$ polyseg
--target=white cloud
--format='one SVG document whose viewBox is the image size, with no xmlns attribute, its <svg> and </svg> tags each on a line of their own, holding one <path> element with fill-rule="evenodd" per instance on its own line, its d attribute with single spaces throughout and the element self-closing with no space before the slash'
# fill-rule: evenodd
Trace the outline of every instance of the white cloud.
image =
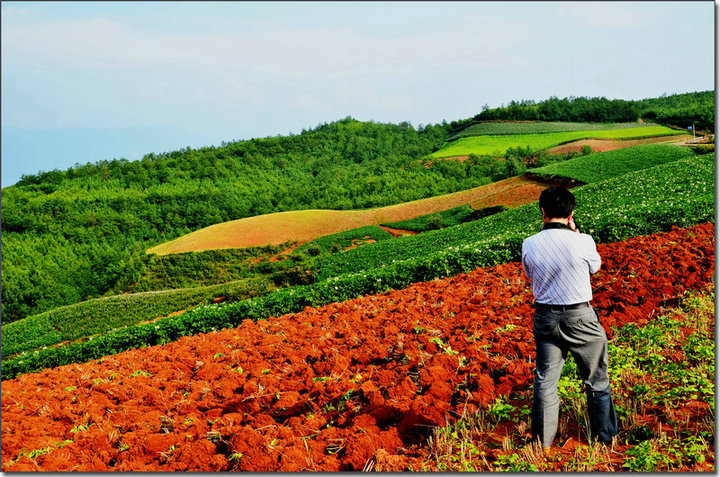
<svg viewBox="0 0 720 477">
<path fill-rule="evenodd" d="M 652 7 L 651 2 L 600 1 L 584 1 L 582 2 L 559 2 L 556 7 L 559 18 L 574 22 L 579 26 L 602 28 L 627 27 L 636 26 L 660 15 Z"/>
<path fill-rule="evenodd" d="M 431 67 L 447 68 L 454 67 L 481 69 L 508 62 L 507 49 L 525 37 L 522 25 L 497 21 L 489 17 L 477 17 L 473 19 L 466 18 L 442 31 L 398 37 L 375 37 L 348 27 L 317 29 L 279 29 L 260 32 L 164 37 L 133 30 L 119 23 L 104 19 L 16 25 L 6 24 L 3 30 L 3 54 L 11 60 L 21 57 L 28 60 L 81 68 L 117 68 L 159 66 L 202 69 L 219 72 L 252 70 L 285 75 L 325 75 L 331 77 L 361 74 L 392 73 L 415 73 Z"/>
</svg>

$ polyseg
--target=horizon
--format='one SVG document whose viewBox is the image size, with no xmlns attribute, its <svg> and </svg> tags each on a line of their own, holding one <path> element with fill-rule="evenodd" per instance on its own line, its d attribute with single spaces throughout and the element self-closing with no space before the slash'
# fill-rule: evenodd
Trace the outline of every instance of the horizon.
<svg viewBox="0 0 720 477">
<path fill-rule="evenodd" d="M 479 113 L 485 104 L 495 108 L 516 100 L 544 101 L 552 96 L 635 100 L 714 89 L 714 2 L 445 2 L 323 3 L 253 2 L 150 2 L 52 3 L 4 1 L 2 7 L 2 188 L 15 183 L 23 175 L 116 158 L 139 160 L 146 154 L 218 145 L 225 142 L 297 133 L 346 118 L 383 123 L 435 124 L 469 118 Z"/>
</svg>

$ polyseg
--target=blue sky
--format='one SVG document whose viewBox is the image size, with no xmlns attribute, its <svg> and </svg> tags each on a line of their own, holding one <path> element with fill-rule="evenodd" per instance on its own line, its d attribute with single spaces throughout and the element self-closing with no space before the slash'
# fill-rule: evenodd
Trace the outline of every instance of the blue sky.
<svg viewBox="0 0 720 477">
<path fill-rule="evenodd" d="M 223 141 L 288 134 L 346 117 L 383 122 L 423 124 L 467 118 L 480 112 L 484 104 L 495 107 L 512 100 L 578 96 L 638 99 L 668 94 L 714 89 L 714 2 L 128 2 L 1 2 L 2 51 L 2 187 L 9 186 L 25 174 L 113 158 L 140 159 L 145 153 L 218 144 Z"/>
</svg>

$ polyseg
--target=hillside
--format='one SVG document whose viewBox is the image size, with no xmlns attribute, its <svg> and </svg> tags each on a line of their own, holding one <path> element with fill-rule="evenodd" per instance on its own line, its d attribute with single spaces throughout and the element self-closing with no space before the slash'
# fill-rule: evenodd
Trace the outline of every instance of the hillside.
<svg viewBox="0 0 720 477">
<path fill-rule="evenodd" d="M 480 410 L 493 424 L 475 445 L 486 454 L 470 456 L 471 462 L 511 471 L 509 457 L 526 445 L 528 390 L 532 380 L 531 293 L 518 261 L 376 295 L 255 322 L 246 319 L 237 328 L 185 338 L 167 345 L 128 351 L 80 365 L 66 366 L 3 382 L 3 471 L 359 471 L 371 464 L 378 470 L 407 470 L 432 465 L 426 442 L 433 429 Z M 687 328 L 688 319 L 677 315 L 673 338 L 660 348 L 639 336 L 635 348 L 613 339 L 610 344 L 615 366 L 625 363 L 622 375 L 613 374 L 620 408 L 621 434 L 611 456 L 586 463 L 587 470 L 624 470 L 626 465 L 643 465 L 632 457 L 652 443 L 669 470 L 711 470 L 713 466 L 712 320 L 701 330 Z M 657 331 L 652 325 L 674 326 L 660 318 L 668 299 L 711 286 L 714 269 L 714 226 L 707 224 L 598 247 L 604 267 L 593 279 L 596 307 L 610 336 Z M 558 453 L 573 470 L 573 451 L 581 448 L 578 418 L 567 406 L 558 438 Z M 652 380 L 641 378 L 644 352 L 657 359 L 667 348 L 675 358 L 688 356 L 697 367 L 691 382 L 661 361 L 652 367 Z M 549 457 L 520 462 L 557 466 L 559 462 Z M 578 391 L 569 386 L 561 391 L 565 403 Z"/>
<path fill-rule="evenodd" d="M 468 190 L 485 184 L 522 174 L 531 164 L 526 159 L 499 148 L 504 160 L 426 161 L 431 154 L 437 153 L 448 138 L 472 122 L 474 118 L 415 128 L 404 122 L 398 125 L 356 121 L 349 118 L 291 135 L 229 142 L 220 146 L 147 154 L 141 161 L 101 160 L 61 171 L 53 170 L 23 177 L 16 185 L 3 189 L 2 221 L 3 319 L 6 323 L 55 308 L 129 290 L 148 269 L 147 249 L 212 225 L 274 213 L 323 209 L 347 211 L 379 208 Z M 567 101 L 568 108 L 605 105 L 608 113 L 604 119 L 589 115 L 539 118 L 551 121 L 636 121 L 640 110 L 628 116 L 623 101 L 579 100 Z M 645 102 L 645 113 L 663 117 L 664 112 L 708 106 L 707 93 L 674 96 Z"/>
<path fill-rule="evenodd" d="M 142 306 L 142 297 L 131 302 L 136 312 L 107 308 L 108 300 L 92 314 L 93 304 L 82 307 L 82 316 L 93 316 L 82 324 L 81 309 L 67 313 L 48 312 L 49 316 L 36 315 L 6 326 L 4 339 L 17 344 L 15 349 L 24 353 L 2 359 L 2 375 L 4 379 L 50 366 L 80 362 L 121 351 L 133 346 L 147 346 L 171 341 L 184 336 L 237 325 L 244 319 L 256 320 L 303 310 L 307 306 L 317 306 L 391 289 L 403 288 L 415 282 L 451 275 L 519 259 L 522 240 L 536 230 L 538 222 L 537 204 L 533 203 L 445 229 L 380 241 L 342 252 L 317 256 L 317 260 L 305 264 L 317 269 L 310 284 L 263 291 L 246 284 L 246 292 L 253 292 L 253 298 L 236 294 L 236 301 L 218 306 L 201 306 L 181 314 L 155 320 L 156 316 L 141 317 L 136 311 L 152 310 L 189 295 L 150 294 L 147 306 Z M 616 152 L 610 161 L 625 167 L 609 169 L 615 176 L 574 189 L 578 204 L 576 223 L 599 242 L 610 242 L 670 229 L 677 226 L 689 226 L 714 219 L 714 155 L 683 158 L 683 149 L 670 146 L 651 146 L 669 148 L 678 155 L 664 155 L 666 163 L 647 168 L 643 161 L 632 161 Z M 77 338 L 83 337 L 83 330 L 96 330 L 101 334 L 47 349 L 58 342 L 59 329 Z M 258 286 L 268 278 L 260 277 L 249 281 Z M 624 151 L 630 158 L 636 154 L 636 149 L 630 148 Z M 368 231 L 356 228 L 358 238 L 366 236 Z M 195 288 L 187 290 L 190 296 L 204 292 Z M 601 161 L 607 153 L 598 153 L 594 159 Z M 583 157 L 565 162 L 570 166 Z M 209 287 L 208 293 L 222 286 Z"/>
<path fill-rule="evenodd" d="M 2 380 L 2 471 L 8 471 L 505 471 L 713 471 L 715 467 L 714 382 L 715 156 L 673 144 L 642 144 L 606 152 L 537 153 L 515 140 L 499 157 L 470 155 L 463 161 L 430 158 L 446 143 L 453 125 L 420 128 L 362 123 L 348 119 L 294 136 L 240 142 L 213 149 L 172 153 L 134 163 L 115 163 L 102 174 L 60 171 L 3 191 L 3 225 L 7 214 L 11 231 L 3 230 L 3 302 L 21 319 L 8 323 L 3 307 Z M 532 292 L 519 262 L 522 241 L 541 226 L 536 197 L 544 186 L 529 177 L 571 184 L 577 201 L 576 224 L 597 241 L 603 267 L 591 277 L 594 305 L 609 336 L 610 376 L 621 432 L 611 448 L 588 443 L 583 389 L 573 359 L 566 361 L 559 384 L 561 415 L 556 447 L 543 454 L 531 440 L 529 414 L 533 373 Z M 181 236 L 201 238 L 189 248 L 217 247 L 214 238 L 286 239 L 282 244 L 147 255 L 146 249 Z M 353 207 L 335 208 L 333 221 L 313 206 L 281 210 L 295 199 L 283 194 L 303 192 L 307 205 L 334 198 Z M 258 197 L 262 190 L 275 199 L 267 212 L 224 220 Z M 526 124 L 525 137 L 544 127 L 584 132 L 579 125 Z M 318 237 L 298 246 L 299 233 L 319 224 Z M 355 213 L 366 213 L 376 224 L 359 227 L 348 218 Z M 312 219 L 288 228 L 282 217 L 304 214 Z M 409 221 L 381 221 L 380 212 L 412 217 Z M 22 318 L 20 304 L 36 310 L 48 309 Z M 363 158 L 362 150 L 383 151 L 381 155 Z M 80 302 L 87 291 L 105 296 Z M 416 230 L 405 236 L 387 226 Z M 417 178 L 421 191 L 404 190 Z"/>
<path fill-rule="evenodd" d="M 441 165 L 425 168 L 416 160 L 432 151 L 446 137 L 442 126 L 428 126 L 420 132 L 406 125 L 367 124 L 347 119 L 292 136 L 238 141 L 215 148 L 191 149 L 148 155 L 141 161 L 112 160 L 26 177 L 16 185 L 3 189 L 2 217 L 3 319 L 7 321 L 108 293 L 124 291 L 143 272 L 147 248 L 209 225 L 274 212 L 320 208 L 357 209 L 390 205 L 472 188 L 490 181 L 479 168 L 469 165 Z"/>
<path fill-rule="evenodd" d="M 252 217 L 213 225 L 151 248 L 147 252 L 159 255 L 226 248 L 240 248 L 281 244 L 289 241 L 305 243 L 327 235 L 365 226 L 405 220 L 468 204 L 478 208 L 500 205 L 517 206 L 537 200 L 541 191 L 549 185 L 544 182 L 515 177 L 464 191 L 380 208 L 347 211 L 319 210 L 290 211 Z"/>
</svg>

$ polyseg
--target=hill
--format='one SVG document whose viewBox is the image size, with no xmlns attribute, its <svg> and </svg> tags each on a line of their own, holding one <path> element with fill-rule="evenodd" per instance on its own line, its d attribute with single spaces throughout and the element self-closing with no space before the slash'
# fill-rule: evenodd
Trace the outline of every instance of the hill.
<svg viewBox="0 0 720 477">
<path fill-rule="evenodd" d="M 413 283 L 469 271 L 479 266 L 488 266 L 519 259 L 521 241 L 536 229 L 539 222 L 536 202 L 442 230 L 385 240 L 331 255 L 321 256 L 311 284 L 281 289 L 272 293 L 219 306 L 205 306 L 151 323 L 131 324 L 105 332 L 91 340 L 86 339 L 55 348 L 27 350 L 24 354 L 1 361 L 3 378 L 49 366 L 84 361 L 135 346 L 144 346 L 167 342 L 184 336 L 236 325 L 246 319 L 261 319 L 302 310 L 307 306 L 316 306 L 391 289 L 401 288 Z M 628 161 L 626 171 L 615 169 L 616 176 L 576 188 L 575 193 L 579 206 L 575 222 L 600 243 L 614 241 L 682 226 L 688 226 L 714 219 L 714 155 L 710 155 L 681 159 L 665 156 L 666 163 L 642 170 L 644 163 Z M 69 321 L 70 327 L 58 322 L 48 328 L 38 319 L 34 327 L 22 326 L 13 329 L 13 340 L 18 343 L 41 343 L 51 346 L 57 328 L 64 327 L 76 334 L 75 317 L 58 314 L 56 318 Z M 90 320 L 84 326 L 107 329 L 107 323 Z M 624 163 L 622 156 L 615 154 L 614 161 Z M 633 154 L 633 149 L 627 149 L 626 154 Z M 601 160 L 604 153 L 595 155 Z"/>
<path fill-rule="evenodd" d="M 396 125 L 365 123 L 347 119 L 292 136 L 238 141 L 218 147 L 150 154 L 140 161 L 112 160 L 29 176 L 2 191 L 3 201 L 2 219 L 3 319 L 7 322 L 35 313 L 111 293 L 122 292 L 141 275 L 146 263 L 145 249 L 215 223 L 275 212 L 320 208 L 355 209 L 384 206 L 469 189 L 490 181 L 479 168 L 470 165 L 425 167 L 416 160 L 431 152 L 446 137 L 443 126 L 428 126 L 418 131 L 406 124 Z"/>
<path fill-rule="evenodd" d="M 240 248 L 280 244 L 288 241 L 305 243 L 327 235 L 365 226 L 406 220 L 468 204 L 489 207 L 493 205 L 517 206 L 537 200 L 541 191 L 549 185 L 545 182 L 516 177 L 464 191 L 380 208 L 348 211 L 318 210 L 290 211 L 252 217 L 213 225 L 148 249 L 148 253 L 164 254 L 227 248 Z"/>
<path fill-rule="evenodd" d="M 469 119 L 415 128 L 408 124 L 382 124 L 345 119 L 291 135 L 232 142 L 213 147 L 147 154 L 141 161 L 107 160 L 24 176 L 17 184 L 3 189 L 2 225 L 3 319 L 5 323 L 58 307 L 129 290 L 147 270 L 149 248 L 212 225 L 271 213 L 323 209 L 345 211 L 378 208 L 467 190 L 525 172 L 525 166 L 501 150 L 508 160 L 426 161 L 450 137 L 475 119 Z M 648 100 L 646 113 L 661 119 L 665 111 L 708 107 L 708 94 L 700 93 Z M 640 111 L 622 118 L 623 102 L 612 102 L 605 118 L 581 114 L 575 116 L 538 118 L 546 120 L 601 121 L 636 121 Z M 605 102 L 577 100 L 566 102 L 580 112 L 582 104 L 598 106 Z"/>
<path fill-rule="evenodd" d="M 310 284 L 285 288 L 246 299 L 125 324 L 113 320 L 126 314 L 96 316 L 92 306 L 133 303 L 133 313 L 143 311 L 142 296 L 85 303 L 84 315 L 60 308 L 36 317 L 34 330 L 22 321 L 3 325 L 3 470 L 160 471 L 276 470 L 283 471 L 424 470 L 707 471 L 714 470 L 714 308 L 712 294 L 714 265 L 715 155 L 696 156 L 686 148 L 669 145 L 647 145 L 581 156 L 536 169 L 537 174 L 587 182 L 574 189 L 578 203 L 577 224 L 596 239 L 604 266 L 593 278 L 594 303 L 611 338 L 609 345 L 621 435 L 610 450 L 586 444 L 583 394 L 572 359 L 564 366 L 560 390 L 562 413 L 558 449 L 541 454 L 528 439 L 532 351 L 526 342 L 531 333 L 532 297 L 518 261 L 521 241 L 540 226 L 536 202 L 441 230 L 400 238 L 378 237 L 378 241 L 338 253 L 317 255 L 319 271 Z M 270 264 L 267 254 L 281 255 L 278 246 L 147 257 L 155 261 L 147 283 L 195 275 L 206 262 L 218 261 L 218 275 L 247 272 L 235 262 Z M 286 255 L 285 262 L 295 263 L 295 253 L 373 241 L 374 226 L 323 237 Z M 508 200 L 508 180 L 485 186 L 498 192 L 480 201 Z M 5 356 L 9 328 L 20 355 Z M 481 166 L 476 157 L 468 159 L 468 166 Z"/>
</svg>

